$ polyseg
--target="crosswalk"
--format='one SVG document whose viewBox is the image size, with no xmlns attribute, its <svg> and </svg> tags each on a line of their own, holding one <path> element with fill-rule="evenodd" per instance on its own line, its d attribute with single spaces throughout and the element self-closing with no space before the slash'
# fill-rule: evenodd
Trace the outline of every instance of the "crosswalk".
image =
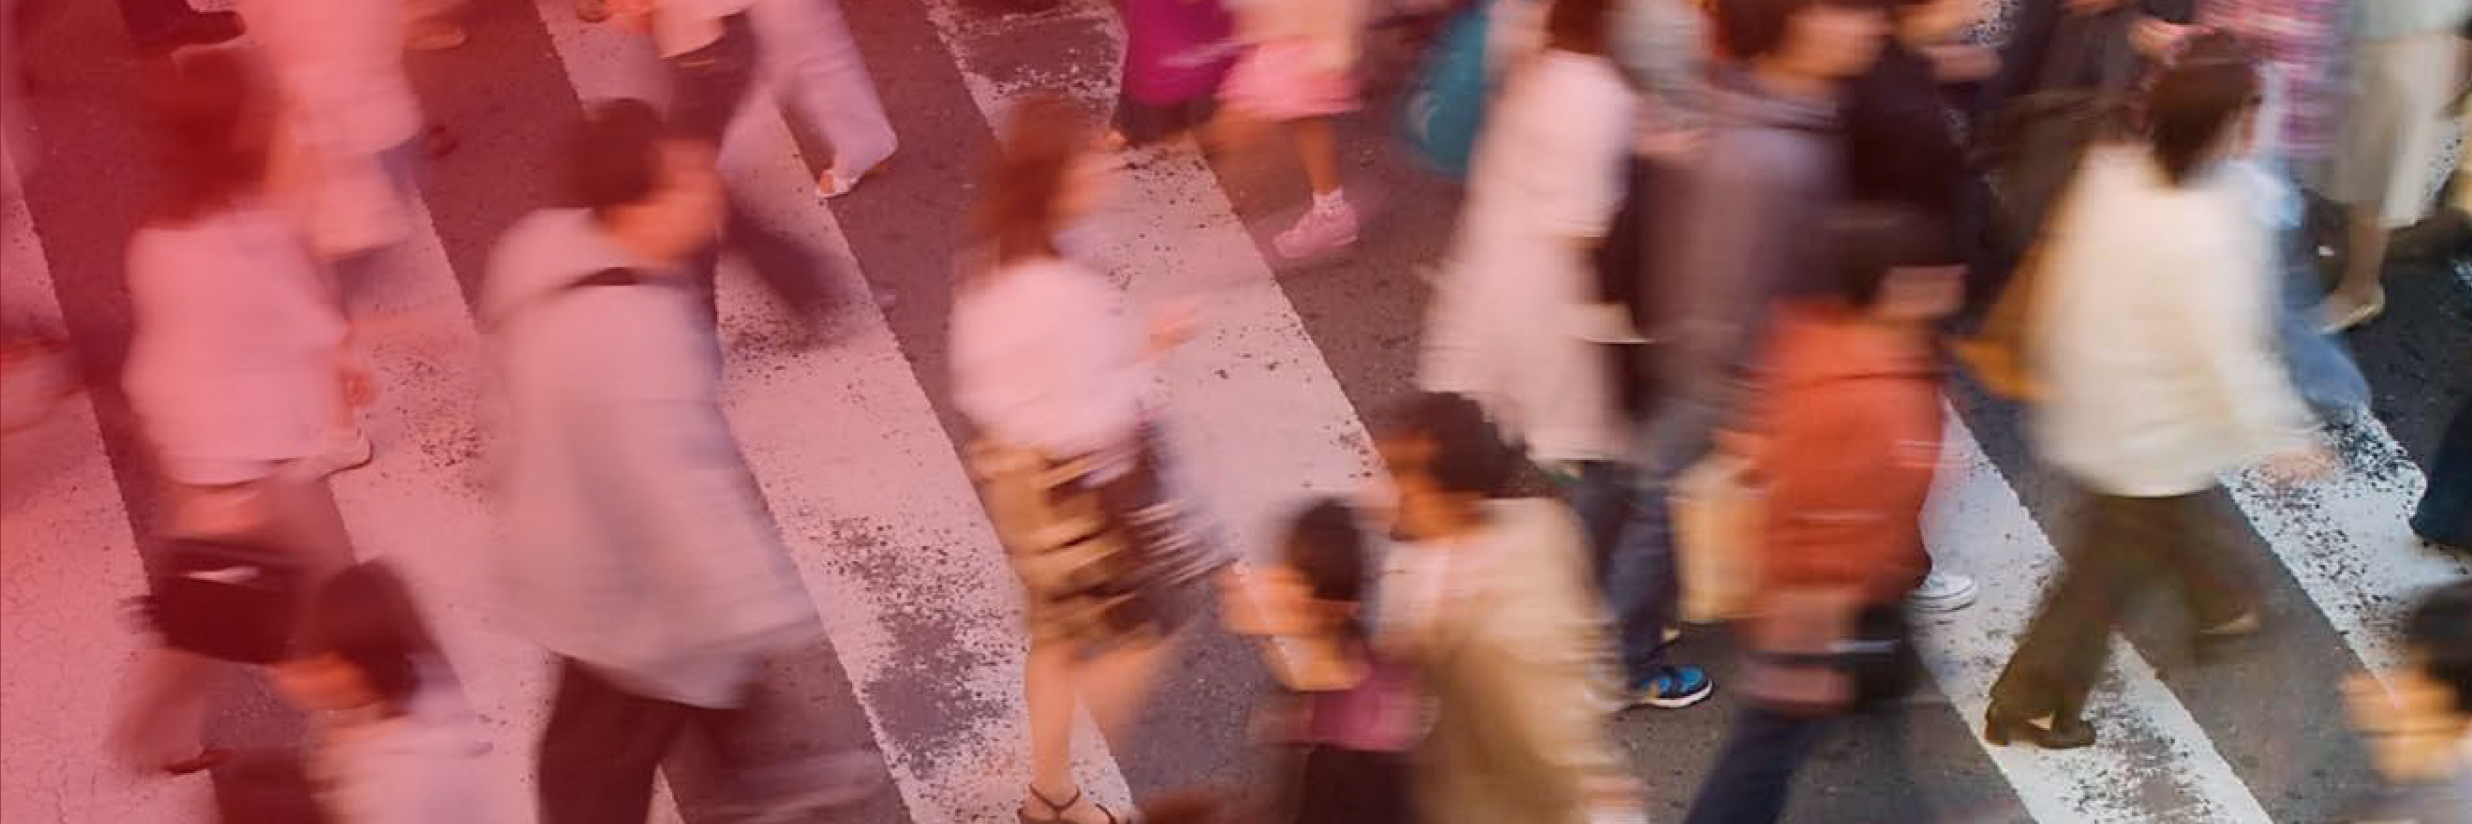
<svg viewBox="0 0 2472 824">
<path fill-rule="evenodd" d="M 727 410 L 890 775 L 903 822 L 1008 821 L 1027 773 L 1015 586 L 959 460 L 942 367 L 941 308 L 968 168 L 1007 109 L 1027 93 L 1058 89 L 1103 112 L 1124 34 L 1105 0 L 999 4 L 969 0 L 845 0 L 907 145 L 884 175 L 832 206 L 813 199 L 811 167 L 766 96 L 743 113 L 722 163 L 758 214 L 835 262 L 820 275 L 837 296 L 821 346 L 798 347 L 788 319 L 739 272 L 725 272 L 719 304 L 729 354 Z M 365 424 L 381 447 L 374 465 L 336 477 L 336 496 L 362 553 L 393 559 L 416 583 L 492 740 L 493 780 L 474 800 L 529 822 L 529 757 L 546 710 L 549 669 L 541 651 L 497 628 L 490 556 L 503 551 L 485 497 L 489 381 L 468 302 L 479 259 L 512 206 L 449 196 L 487 185 L 537 191 L 547 171 L 472 153 L 553 126 L 573 100 L 661 94 L 648 48 L 626 32 L 576 22 L 566 0 L 488 6 L 466 51 L 441 55 L 433 88 L 564 88 L 564 98 L 450 106 L 468 143 L 452 186 L 432 186 L 412 240 L 389 252 L 358 307 L 386 320 L 363 331 L 385 393 Z M 1264 547 L 1282 515 L 1311 495 L 1352 495 L 1374 479 L 1362 415 L 1398 384 L 1355 352 L 1413 341 L 1414 311 L 1328 317 L 1347 310 L 1275 276 L 1261 237 L 1272 230 L 1225 167 L 1178 143 L 1131 157 L 1112 204 L 1075 233 L 1073 251 L 1115 277 L 1141 305 L 1198 302 L 1206 327 L 1164 366 L 1160 388 L 1187 477 L 1232 547 Z M 102 391 L 0 450 L 0 824 L 207 821 L 205 784 L 123 776 L 104 763 L 100 746 L 114 690 L 140 643 L 117 620 L 118 602 L 142 586 L 134 538 L 148 521 L 145 470 L 111 420 L 114 395 Z M 1970 735 L 1931 741 L 2001 778 L 2009 804 L 1964 820 L 2240 822 L 2285 821 L 2292 789 L 2262 775 L 2244 731 L 2230 730 L 2135 639 L 2121 639 L 2102 707 L 2103 746 L 2071 754 L 1980 746 Z M 2392 623 L 2411 591 L 2472 575 L 2472 565 L 2419 548 L 2400 520 L 2423 481 L 2396 440 L 2370 421 L 2349 429 L 2345 478 L 2295 495 L 2228 478 L 2262 543 L 2347 662 L 2393 665 Z M 1989 685 L 2058 559 L 2015 479 L 2034 470 L 1993 460 L 1965 408 L 1951 418 L 1951 467 L 1940 480 L 1928 536 L 1936 557 L 1984 581 L 1980 606 L 1924 626 L 1927 664 L 1960 725 L 1979 718 Z M 6 162 L 0 302 L 94 351 L 109 351 L 113 292 L 52 274 L 116 272 L 116 249 L 71 218 L 136 203 L 125 191 L 65 192 L 81 181 L 58 170 L 80 149 L 46 132 L 44 175 L 26 181 Z M 1244 642 L 1207 632 L 1161 690 L 1165 733 L 1108 742 L 1083 722 L 1076 776 L 1110 806 L 1187 784 L 1234 780 L 1245 706 L 1260 677 Z M 1659 716 L 1647 754 L 1722 725 L 1721 715 Z M 74 124 L 113 90 L 85 88 L 78 103 L 30 103 L 36 128 Z M 108 40 L 118 21 L 92 11 L 64 14 L 79 35 Z M 1688 801 L 1691 780 L 1647 771 L 1655 799 Z M 1420 220 L 1395 230 L 1439 247 L 1450 224 Z M 697 820 L 664 795 L 660 820 Z M 1363 277 L 1344 266 L 1304 278 Z M 1796 820 L 1838 821 L 1817 809 Z"/>
</svg>

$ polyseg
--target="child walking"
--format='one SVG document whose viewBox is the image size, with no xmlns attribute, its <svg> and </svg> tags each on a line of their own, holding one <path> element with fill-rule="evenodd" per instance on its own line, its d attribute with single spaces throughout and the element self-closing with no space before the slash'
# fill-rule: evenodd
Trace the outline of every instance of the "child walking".
<svg viewBox="0 0 2472 824">
<path fill-rule="evenodd" d="M 1407 755 L 1419 718 L 1419 696 L 1413 669 L 1374 650 L 1366 601 L 1369 564 L 1366 541 L 1349 506 L 1327 499 L 1309 505 L 1292 521 L 1279 562 L 1251 573 L 1227 612 L 1236 632 L 1263 637 L 1278 689 L 1265 708 L 1262 727 L 1270 743 L 1281 748 L 1281 782 L 1268 820 L 1293 824 L 1404 824 L 1414 821 Z"/>
<path fill-rule="evenodd" d="M 1274 249 L 1283 259 L 1298 260 L 1355 244 L 1358 236 L 1359 217 L 1343 193 L 1338 170 L 1336 130 L 1331 118 L 1353 111 L 1359 106 L 1357 68 L 1366 13 L 1365 0 L 1243 0 L 1236 8 L 1239 37 L 1248 49 L 1231 70 L 1219 95 L 1223 106 L 1222 134 L 1248 135 L 1259 125 L 1274 124 L 1284 127 L 1294 145 L 1313 192 L 1313 205 L 1289 228 L 1274 238 Z"/>
<path fill-rule="evenodd" d="M 277 668 L 277 684 L 292 702 L 315 716 L 315 744 L 309 760 L 321 811 L 336 824 L 471 824 L 496 821 L 501 806 L 474 800 L 475 790 L 488 784 L 480 757 L 487 751 L 475 717 L 468 711 L 404 581 L 384 563 L 367 562 L 338 573 L 314 596 L 300 653 Z"/>
</svg>

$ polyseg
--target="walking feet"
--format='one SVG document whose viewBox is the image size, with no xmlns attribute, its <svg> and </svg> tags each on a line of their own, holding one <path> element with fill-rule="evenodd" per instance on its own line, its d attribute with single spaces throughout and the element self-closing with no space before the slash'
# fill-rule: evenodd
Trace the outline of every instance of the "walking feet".
<svg viewBox="0 0 2472 824">
<path fill-rule="evenodd" d="M 1292 261 L 1311 257 L 1352 245 L 1357 241 L 1359 229 L 1358 214 L 1342 193 L 1336 191 L 1326 194 L 1317 194 L 1312 207 L 1290 228 L 1274 238 L 1274 248 L 1282 258 Z"/>
<path fill-rule="evenodd" d="M 2095 744 L 2097 737 L 2094 728 L 2083 720 L 2076 711 L 2058 712 L 2043 719 L 2029 719 L 2012 709 L 1996 702 L 1987 710 L 1984 734 L 1985 741 L 2004 747 L 2020 741 L 2048 750 L 2067 750 L 2083 748 Z"/>
<path fill-rule="evenodd" d="M 1119 824 L 1119 819 L 1103 806 L 1086 800 L 1084 792 L 1076 788 L 1068 798 L 1061 802 L 1055 801 L 1034 786 L 1028 789 L 1029 798 L 1017 812 L 1020 824 Z M 1044 808 L 1043 813 L 1034 816 L 1032 806 Z"/>
<path fill-rule="evenodd" d="M 1634 689 L 1628 700 L 1626 708 L 1650 706 L 1666 709 L 1678 709 L 1690 707 L 1705 700 L 1713 694 L 1713 682 L 1701 668 L 1682 666 L 1662 667 Z"/>
</svg>

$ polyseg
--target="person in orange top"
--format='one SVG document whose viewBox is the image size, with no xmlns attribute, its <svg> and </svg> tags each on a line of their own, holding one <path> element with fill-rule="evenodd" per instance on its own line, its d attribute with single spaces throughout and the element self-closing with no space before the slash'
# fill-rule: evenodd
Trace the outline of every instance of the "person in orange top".
<svg viewBox="0 0 2472 824">
<path fill-rule="evenodd" d="M 1794 772 L 1826 730 L 1826 719 L 1850 708 L 1898 697 L 1915 667 L 1905 636 L 1903 602 L 1930 570 L 1919 524 L 1940 453 L 1943 412 L 1932 339 L 1935 322 L 1958 308 L 1963 297 L 1962 266 L 1928 266 L 1946 230 L 1911 210 L 1860 203 L 1844 207 L 1829 219 L 1836 288 L 1782 303 L 1771 336 L 1754 433 L 1725 438 L 1726 448 L 1745 451 L 1768 495 L 1760 545 L 1762 582 L 1747 629 L 1746 703 L 1685 824 L 1742 824 L 1779 820 Z"/>
</svg>

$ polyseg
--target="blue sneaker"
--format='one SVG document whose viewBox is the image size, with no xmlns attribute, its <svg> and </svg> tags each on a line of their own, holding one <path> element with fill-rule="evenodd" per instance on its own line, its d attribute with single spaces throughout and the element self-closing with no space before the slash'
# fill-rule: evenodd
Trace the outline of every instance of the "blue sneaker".
<svg viewBox="0 0 2472 824">
<path fill-rule="evenodd" d="M 1666 666 L 1659 669 L 1635 689 L 1629 697 L 1626 709 L 1648 706 L 1670 709 L 1686 708 L 1702 702 L 1713 694 L 1714 684 L 1704 671 L 1697 667 Z"/>
</svg>

